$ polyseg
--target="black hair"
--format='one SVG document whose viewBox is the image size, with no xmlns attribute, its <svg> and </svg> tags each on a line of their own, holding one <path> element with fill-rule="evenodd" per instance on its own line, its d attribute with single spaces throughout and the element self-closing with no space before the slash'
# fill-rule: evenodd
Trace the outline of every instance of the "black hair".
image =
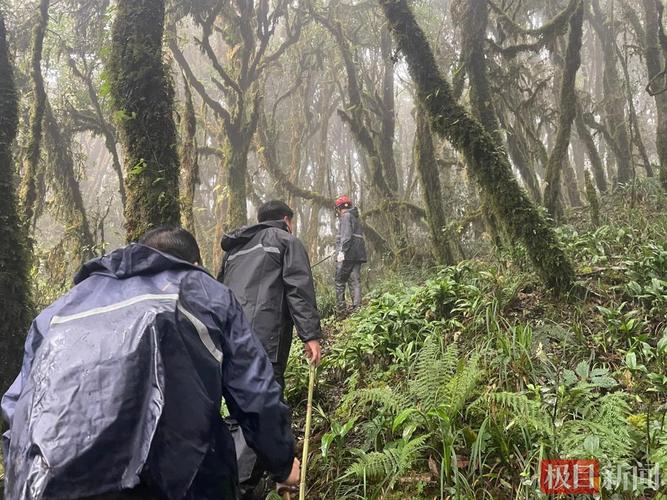
<svg viewBox="0 0 667 500">
<path fill-rule="evenodd" d="M 285 203 L 279 200 L 272 200 L 265 203 L 259 207 L 257 218 L 259 223 L 272 220 L 280 220 L 287 216 L 290 220 L 293 218 L 294 214 L 293 210 Z"/>
<path fill-rule="evenodd" d="M 190 232 L 178 226 L 168 225 L 161 225 L 148 231 L 139 239 L 138 243 L 145 245 L 190 263 L 201 263 L 202 261 L 199 247 L 195 238 Z"/>
</svg>

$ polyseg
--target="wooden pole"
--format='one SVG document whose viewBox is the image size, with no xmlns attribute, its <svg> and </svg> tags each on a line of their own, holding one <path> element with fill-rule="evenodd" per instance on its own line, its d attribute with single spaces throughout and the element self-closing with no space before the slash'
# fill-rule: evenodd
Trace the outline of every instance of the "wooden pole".
<svg viewBox="0 0 667 500">
<path fill-rule="evenodd" d="M 308 394 L 306 418 L 304 440 L 301 467 L 300 487 L 299 494 L 299 500 L 305 500 L 307 464 L 308 462 L 309 444 L 311 425 L 312 405 L 315 381 L 316 367 L 313 363 L 309 363 L 309 379 Z"/>
</svg>

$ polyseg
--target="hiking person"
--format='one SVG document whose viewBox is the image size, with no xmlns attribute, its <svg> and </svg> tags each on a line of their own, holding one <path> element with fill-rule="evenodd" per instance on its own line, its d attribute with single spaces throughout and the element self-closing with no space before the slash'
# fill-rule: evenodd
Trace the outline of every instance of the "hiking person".
<svg viewBox="0 0 667 500">
<path fill-rule="evenodd" d="M 146 233 L 140 241 L 85 263 L 74 279 L 74 287 L 35 318 L 28 334 L 21 372 L 2 399 L 2 411 L 10 429 L 4 436 L 6 472 L 5 496 L 8 500 L 54 498 L 64 499 L 95 498 L 237 499 L 237 469 L 234 442 L 219 412 L 223 397 L 230 414 L 240 423 L 245 437 L 277 481 L 298 484 L 299 463 L 295 456 L 289 409 L 283 402 L 268 357 L 254 335 L 234 294 L 197 265 L 202 260 L 195 238 L 182 228 L 162 226 Z"/>
<path fill-rule="evenodd" d="M 226 254 L 217 279 L 230 288 L 239 301 L 255 333 L 264 347 L 274 367 L 276 379 L 284 389 L 284 375 L 292 341 L 292 331 L 295 326 L 299 338 L 303 341 L 306 356 L 315 364 L 319 363 L 321 355 L 320 341 L 322 336 L 313 280 L 308 256 L 304 246 L 293 234 L 293 210 L 281 200 L 271 200 L 258 208 L 257 224 L 243 227 L 222 237 L 221 245 Z"/>
<path fill-rule="evenodd" d="M 258 208 L 258 224 L 244 227 L 222 237 L 221 245 L 225 253 L 218 279 L 232 290 L 239 301 L 255 333 L 264 347 L 273 365 L 275 378 L 284 390 L 284 377 L 292 342 L 292 333 L 294 326 L 304 346 L 305 353 L 310 362 L 318 365 L 321 355 L 320 342 L 322 335 L 309 259 L 303 244 L 292 234 L 294 212 L 283 201 L 271 200 Z M 245 499 L 265 498 L 266 485 L 262 478 L 265 467 L 245 445 L 243 437 L 234 432 L 239 462 L 239 478 Z M 229 424 L 234 428 L 234 421 Z"/>
<path fill-rule="evenodd" d="M 354 310 L 361 306 L 361 265 L 367 261 L 367 256 L 364 238 L 358 210 L 347 195 L 342 195 L 335 202 L 335 208 L 339 221 L 339 226 L 336 241 L 336 262 L 335 283 L 337 307 L 340 312 L 347 309 L 345 294 L 346 286 L 349 286 L 352 298 L 352 306 Z"/>
</svg>

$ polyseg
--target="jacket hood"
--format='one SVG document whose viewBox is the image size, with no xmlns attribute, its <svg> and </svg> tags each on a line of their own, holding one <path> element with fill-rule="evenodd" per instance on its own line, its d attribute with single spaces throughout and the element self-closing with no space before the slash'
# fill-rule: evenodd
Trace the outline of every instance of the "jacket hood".
<svg viewBox="0 0 667 500">
<path fill-rule="evenodd" d="M 74 284 L 78 284 L 93 274 L 101 274 L 119 279 L 123 279 L 139 275 L 153 275 L 167 270 L 182 269 L 202 270 L 202 268 L 147 246 L 135 243 L 119 249 L 101 257 L 90 260 L 84 264 L 74 277 Z"/>
<path fill-rule="evenodd" d="M 237 247 L 245 244 L 253 238 L 257 233 L 270 228 L 276 228 L 288 231 L 287 224 L 282 220 L 274 220 L 272 221 L 265 221 L 254 225 L 244 226 L 231 233 L 223 235 L 221 242 L 221 246 L 224 251 L 229 251 Z"/>
<path fill-rule="evenodd" d="M 357 218 L 360 216 L 359 211 L 357 207 L 352 207 L 354 208 L 349 209 L 349 213 L 353 216 Z"/>
</svg>

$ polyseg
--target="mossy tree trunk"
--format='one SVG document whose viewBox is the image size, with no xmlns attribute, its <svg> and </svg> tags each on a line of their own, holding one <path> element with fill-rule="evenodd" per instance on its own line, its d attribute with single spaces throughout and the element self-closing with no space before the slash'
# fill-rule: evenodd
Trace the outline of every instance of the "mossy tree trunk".
<svg viewBox="0 0 667 500">
<path fill-rule="evenodd" d="M 560 203 L 561 172 L 567 159 L 572 125 L 576 115 L 576 102 L 575 83 L 576 75 L 581 63 L 581 53 L 583 22 L 583 4 L 580 0 L 570 20 L 568 41 L 561 82 L 559 105 L 560 113 L 555 143 L 547 164 L 545 181 L 544 204 L 551 216 L 555 219 L 561 218 L 563 214 L 563 208 Z"/>
<path fill-rule="evenodd" d="M 27 225 L 32 225 L 35 213 L 35 206 L 37 199 L 37 175 L 40 159 L 43 122 L 46 99 L 46 95 L 41 68 L 41 64 L 44 39 L 48 23 L 49 0 L 40 0 L 37 24 L 33 28 L 31 48 L 31 63 L 30 70 L 32 97 L 29 119 L 28 136 L 23 157 L 23 166 L 22 179 L 19 195 L 22 207 L 22 216 Z"/>
<path fill-rule="evenodd" d="M 4 19 L 0 10 L 0 295 L 2 302 L 0 309 L 0 390 L 4 392 L 19 371 L 24 335 L 29 322 L 29 298 L 27 250 L 17 208 L 17 201 L 14 185 L 14 165 L 12 155 L 12 144 L 16 137 L 18 122 L 18 97 L 14 84 L 12 68 L 10 64 Z"/>
<path fill-rule="evenodd" d="M 493 105 L 487 71 L 488 72 L 484 47 L 488 22 L 488 0 L 466 0 L 465 6 L 461 21 L 462 52 L 470 85 L 470 100 L 473 113 L 486 129 L 490 133 L 500 142 L 501 140 L 499 123 Z"/>
<path fill-rule="evenodd" d="M 67 240 L 73 243 L 71 250 L 74 257 L 82 263 L 94 256 L 95 252 L 95 245 L 86 213 L 79 184 L 75 176 L 73 155 L 70 149 L 71 137 L 66 137 L 61 131 L 62 127 L 55 118 L 47 98 L 45 105 L 44 133 L 48 169 L 47 176 L 53 186 L 56 198 L 55 211 L 56 218 L 64 224 Z"/>
<path fill-rule="evenodd" d="M 584 144 L 586 149 L 597 188 L 600 193 L 607 193 L 607 179 L 603 163 L 593 137 L 586 125 L 583 118 L 583 111 L 578 98 L 577 100 L 577 110 L 575 118 L 575 123 L 578 137 Z"/>
<path fill-rule="evenodd" d="M 414 152 L 414 160 L 419 176 L 426 210 L 427 218 L 435 255 L 439 263 L 445 265 L 453 265 L 457 260 L 457 250 L 446 231 L 447 219 L 443 202 L 443 195 L 432 137 L 432 132 L 428 118 L 422 110 L 418 109 L 416 117 L 416 126 Z"/>
<path fill-rule="evenodd" d="M 394 75 L 394 66 L 391 37 L 389 30 L 384 28 L 381 34 L 381 51 L 384 64 L 382 81 L 381 122 L 380 145 L 379 149 L 382 160 L 383 171 L 389 187 L 394 193 L 399 193 L 400 189 L 394 151 L 396 121 Z"/>
<path fill-rule="evenodd" d="M 119 121 L 120 138 L 125 151 L 126 184 L 127 200 L 125 210 L 127 241 L 135 241 L 147 230 L 156 225 L 165 223 L 176 224 L 180 223 L 179 202 L 179 163 L 176 140 L 176 130 L 173 117 L 173 90 L 163 62 L 162 47 L 165 8 L 164 0 L 118 0 L 112 35 L 112 47 L 108 71 L 114 108 Z"/>
<path fill-rule="evenodd" d="M 255 117 L 241 129 L 234 127 L 228 127 L 223 150 L 225 164 L 224 169 L 227 173 L 228 203 L 226 218 L 225 231 L 247 224 L 247 189 L 246 185 L 247 169 L 247 156 L 257 124 L 257 118 Z M 259 110 L 259 105 L 255 108 Z"/>
<path fill-rule="evenodd" d="M 417 89 L 418 98 L 429 114 L 433 131 L 448 139 L 464 156 L 471 174 L 492 203 L 492 208 L 506 228 L 509 235 L 524 244 L 535 268 L 547 285 L 559 293 L 572 287 L 575 272 L 563 251 L 552 227 L 541 215 L 518 184 L 514 176 L 506 154 L 497 140 L 454 99 L 449 84 L 439 72 L 432 51 L 424 34 L 414 17 L 405 0 L 380 0 L 380 4 L 395 36 L 399 48 L 406 58 L 409 69 Z"/>
<path fill-rule="evenodd" d="M 195 189 L 199 181 L 198 152 L 196 136 L 196 116 L 190 86 L 184 77 L 184 96 L 185 96 L 181 127 L 182 128 L 181 163 L 181 184 L 180 188 L 181 196 L 181 220 L 182 226 L 195 235 L 194 207 Z"/>
<path fill-rule="evenodd" d="M 642 0 L 644 9 L 645 35 L 644 46 L 644 52 L 649 81 L 654 80 L 663 70 L 665 63 L 665 54 L 661 51 L 659 41 L 659 21 L 662 17 L 659 13 L 659 0 Z M 663 189 L 667 190 L 667 91 L 654 92 L 649 85 L 649 90 L 653 93 L 657 112 L 656 145 L 660 167 L 660 179 Z"/>
<path fill-rule="evenodd" d="M 599 37 L 602 48 L 604 63 L 603 76 L 604 108 L 606 127 L 609 131 L 611 139 L 614 143 L 613 147 L 617 165 L 617 183 L 628 183 L 634 176 L 633 171 L 630 141 L 626 124 L 625 101 L 618 73 L 615 29 L 609 17 L 602 13 L 598 0 L 591 1 L 594 13 L 591 17 L 592 24 Z"/>
<path fill-rule="evenodd" d="M 488 0 L 465 0 L 461 21 L 462 55 L 466 67 L 470 88 L 470 98 L 473 115 L 480 121 L 483 126 L 494 138 L 498 144 L 502 144 L 499 123 L 492 102 L 484 47 L 488 22 Z M 490 208 L 491 203 L 488 199 L 487 194 L 483 190 L 480 194 L 486 227 L 497 247 L 502 246 L 502 238 L 495 215 Z"/>
</svg>

